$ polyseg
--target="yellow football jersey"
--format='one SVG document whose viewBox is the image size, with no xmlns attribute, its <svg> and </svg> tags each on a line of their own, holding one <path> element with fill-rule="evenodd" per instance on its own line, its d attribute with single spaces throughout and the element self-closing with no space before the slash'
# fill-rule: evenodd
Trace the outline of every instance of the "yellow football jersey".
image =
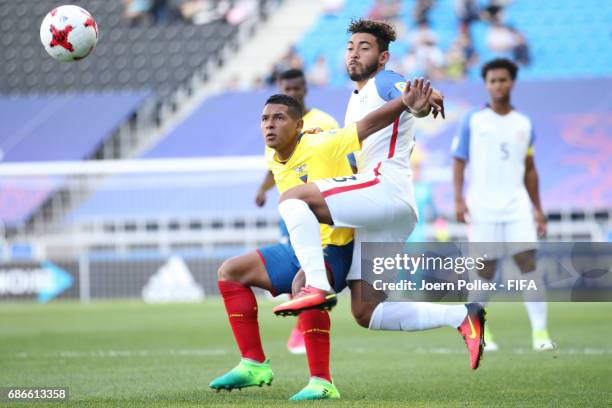
<svg viewBox="0 0 612 408">
<path fill-rule="evenodd" d="M 266 159 L 268 167 L 273 174 L 277 187 L 281 193 L 295 186 L 319 179 L 347 176 L 353 173 L 346 156 L 351 153 L 360 149 L 356 125 L 352 124 L 346 128 L 336 129 L 315 134 L 302 134 L 292 155 L 286 162 L 279 161 L 274 150 L 266 149 Z M 321 234 L 322 244 L 344 245 L 352 241 L 353 235 L 352 229 L 344 228 L 333 228 L 328 225 L 321 224 Z"/>
<path fill-rule="evenodd" d="M 330 115 L 322 111 L 315 108 L 312 108 L 309 112 L 304 115 L 302 119 L 303 119 L 304 123 L 302 128 L 304 131 L 319 128 L 325 131 L 339 128 L 340 127 L 336 120 Z M 275 154 L 273 150 L 266 146 L 265 149 L 265 153 L 266 157 L 271 154 Z"/>
<path fill-rule="evenodd" d="M 303 130 L 308 130 L 316 128 L 320 128 L 325 131 L 327 130 L 336 129 L 340 127 L 337 121 L 330 115 L 322 111 L 315 108 L 312 108 L 309 112 L 304 115 L 302 119 L 304 120 Z"/>
</svg>

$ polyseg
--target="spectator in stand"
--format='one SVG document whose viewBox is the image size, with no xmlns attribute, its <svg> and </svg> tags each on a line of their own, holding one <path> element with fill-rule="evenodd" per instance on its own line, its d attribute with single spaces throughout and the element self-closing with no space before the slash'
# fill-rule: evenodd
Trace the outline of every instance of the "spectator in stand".
<svg viewBox="0 0 612 408">
<path fill-rule="evenodd" d="M 296 48 L 293 45 L 288 51 L 274 66 L 271 72 L 266 81 L 268 85 L 275 85 L 278 79 L 278 75 L 282 72 L 292 69 L 296 69 L 303 70 L 303 61 L 297 52 Z"/>
<path fill-rule="evenodd" d="M 494 21 L 491 26 L 486 36 L 486 43 L 489 49 L 499 55 L 509 55 L 517 45 L 517 40 L 516 36 L 509 28 L 498 21 Z"/>
<path fill-rule="evenodd" d="M 438 36 L 431 28 L 427 20 L 421 20 L 413 31 L 409 35 L 408 41 L 412 48 L 403 59 L 402 64 L 403 73 L 414 75 L 424 75 L 431 79 L 442 79 L 444 76 L 444 54 L 437 44 L 438 42 Z"/>
<path fill-rule="evenodd" d="M 225 17 L 227 22 L 232 25 L 238 26 L 239 25 L 257 12 L 257 4 L 256 0 L 240 0 L 228 11 Z"/>
<path fill-rule="evenodd" d="M 128 22 L 130 26 L 134 27 L 148 22 L 152 19 L 151 13 L 153 4 L 151 0 L 123 0 L 124 7 L 124 11 L 123 16 Z"/>
<path fill-rule="evenodd" d="M 425 73 L 426 77 L 433 80 L 440 80 L 444 79 L 444 71 L 445 61 L 444 54 L 433 38 L 431 39 L 426 39 L 424 43 L 417 47 L 415 52 L 416 56 L 417 64 Z"/>
<path fill-rule="evenodd" d="M 464 78 L 467 72 L 468 68 L 477 63 L 478 59 L 471 37 L 468 25 L 463 23 L 460 28 L 460 31 L 457 37 L 447 52 L 446 59 L 446 75 L 448 79 L 457 80 Z"/>
<path fill-rule="evenodd" d="M 413 13 L 414 17 L 414 21 L 420 23 L 428 20 L 428 16 L 432 6 L 433 6 L 434 0 L 418 0 L 415 6 Z"/>
<path fill-rule="evenodd" d="M 479 13 L 478 6 L 474 0 L 455 0 L 454 6 L 455 8 L 455 13 L 456 13 L 460 23 L 463 25 L 470 25 L 474 21 L 479 20 Z"/>
<path fill-rule="evenodd" d="M 323 13 L 324 15 L 333 16 L 337 16 L 340 12 L 344 6 L 345 2 L 345 0 L 324 0 L 323 3 Z"/>
<path fill-rule="evenodd" d="M 153 18 L 154 23 L 158 24 L 159 23 L 163 23 L 169 20 L 170 16 L 168 5 L 168 0 L 153 0 L 151 7 L 151 14 Z"/>
<path fill-rule="evenodd" d="M 446 54 L 446 62 L 445 79 L 454 80 L 460 80 L 464 78 L 466 73 L 467 65 L 464 57 L 462 53 L 460 48 L 454 44 L 454 45 L 449 48 Z"/>
<path fill-rule="evenodd" d="M 394 26 L 398 38 L 403 38 L 405 35 L 404 25 L 401 20 L 403 2 L 400 0 L 375 0 L 374 4 L 367 15 L 368 19 L 373 20 L 384 21 Z"/>
<path fill-rule="evenodd" d="M 516 43 L 512 51 L 514 61 L 518 64 L 524 66 L 528 66 L 531 62 L 531 58 L 528 44 L 523 34 L 519 31 L 513 27 L 509 27 L 509 30 L 514 34 Z"/>
<path fill-rule="evenodd" d="M 419 66 L 417 59 L 416 53 L 416 49 L 413 47 L 408 50 L 405 55 L 401 60 L 400 65 L 392 70 L 403 73 L 407 77 L 417 77 L 426 75 L 423 68 Z"/>
<path fill-rule="evenodd" d="M 429 24 L 428 20 L 422 20 L 418 22 L 416 29 L 412 30 L 410 34 L 408 40 L 412 47 L 417 48 L 422 45 L 426 42 L 433 42 L 437 43 L 438 39 L 438 35 L 431 28 Z"/>
<path fill-rule="evenodd" d="M 215 4 L 208 0 L 189 0 L 183 2 L 180 6 L 180 13 L 183 19 L 197 25 L 202 25 L 217 20 L 222 19 L 230 9 L 231 5 L 228 1 L 221 0 Z"/>
<path fill-rule="evenodd" d="M 480 16 L 482 20 L 492 23 L 496 22 L 500 23 L 504 21 L 504 8 L 512 2 L 512 0 L 491 0 L 488 6 L 484 8 L 484 9 Z"/>
<path fill-rule="evenodd" d="M 327 60 L 324 55 L 319 55 L 315 63 L 312 67 L 308 72 L 307 77 L 308 83 L 315 86 L 325 86 L 329 84 L 330 78 L 330 72 Z"/>
</svg>

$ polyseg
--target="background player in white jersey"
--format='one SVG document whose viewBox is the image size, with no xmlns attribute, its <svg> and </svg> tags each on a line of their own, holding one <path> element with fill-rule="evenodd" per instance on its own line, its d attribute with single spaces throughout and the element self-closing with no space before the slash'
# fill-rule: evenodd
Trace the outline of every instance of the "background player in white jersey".
<svg viewBox="0 0 612 408">
<path fill-rule="evenodd" d="M 393 330 L 414 331 L 446 326 L 457 328 L 465 339 L 470 356 L 471 368 L 477 368 L 482 354 L 484 323 L 484 309 L 476 303 L 465 306 L 410 302 L 384 302 L 384 293 L 374 291 L 361 277 L 361 242 L 404 242 L 413 229 L 417 219 L 409 160 L 414 144 L 414 116 L 421 117 L 428 115 L 433 104 L 437 113 L 442 111 L 441 101 L 436 102 L 431 97 L 433 92 L 428 80 L 418 79 L 407 85 L 413 89 L 404 100 L 407 110 L 391 125 L 373 134 L 363 142 L 361 151 L 356 153 L 358 174 L 348 177 L 320 180 L 293 188 L 282 194 L 279 210 L 288 227 L 292 243 L 306 277 L 305 287 L 295 298 L 274 308 L 276 314 L 296 314 L 307 309 L 333 306 L 337 299 L 326 276 L 318 223 L 322 222 L 339 227 L 356 227 L 352 267 L 347 277 L 351 291 L 352 313 L 359 324 L 374 330 Z M 352 21 L 348 30 L 352 35 L 347 45 L 346 56 L 347 71 L 356 88 L 351 95 L 346 115 L 346 124 L 353 123 L 402 93 L 406 82 L 402 76 L 384 68 L 390 57 L 388 46 L 396 37 L 394 29 L 386 23 L 367 20 Z"/>
<path fill-rule="evenodd" d="M 528 117 L 516 111 L 511 104 L 511 93 L 518 70 L 516 64 L 506 59 L 494 59 L 483 66 L 482 75 L 491 100 L 484 108 L 475 110 L 466 115 L 453 142 L 452 153 L 454 157 L 453 174 L 457 221 L 470 224 L 469 241 L 497 243 L 486 248 L 490 261 L 485 262 L 485 268 L 477 272 L 482 279 L 494 279 L 498 261 L 505 255 L 512 255 L 525 279 L 533 279 L 538 287 L 540 300 L 545 287 L 541 274 L 536 271 L 536 234 L 542 237 L 546 234 L 547 222 L 541 206 L 538 188 L 538 174 L 535 166 L 533 145 L 534 141 L 533 125 Z M 524 297 L 533 332 L 533 346 L 535 350 L 549 350 L 554 347 L 546 329 L 547 303 L 529 301 L 529 293 L 525 290 Z M 471 179 L 467 202 L 463 197 L 464 174 L 468 161 L 471 167 Z M 487 328 L 485 335 L 488 350 L 498 349 Z M 472 298 L 484 299 L 486 292 L 471 293 Z"/>
</svg>

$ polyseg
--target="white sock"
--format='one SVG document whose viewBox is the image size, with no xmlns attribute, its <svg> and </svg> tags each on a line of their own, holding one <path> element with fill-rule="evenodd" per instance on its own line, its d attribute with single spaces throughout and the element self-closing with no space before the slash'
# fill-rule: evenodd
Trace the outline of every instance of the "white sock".
<svg viewBox="0 0 612 408">
<path fill-rule="evenodd" d="M 541 331 L 546 329 L 547 323 L 547 302 L 524 302 L 529 318 L 531 325 L 533 331 Z"/>
<path fill-rule="evenodd" d="M 301 266 L 305 273 L 306 281 L 306 285 L 313 286 L 326 291 L 331 291 L 325 267 L 320 234 L 320 227 L 317 218 L 304 201 L 296 199 L 289 199 L 279 203 L 279 211 L 287 226 L 290 236 L 290 240 Z"/>
<path fill-rule="evenodd" d="M 459 327 L 467 315 L 467 308 L 463 305 L 449 305 L 421 302 L 382 302 L 377 306 L 372 314 L 369 326 L 370 330 L 417 331 L 436 328 L 444 326 L 449 326 L 455 328 Z"/>
<path fill-rule="evenodd" d="M 538 331 L 545 330 L 547 325 L 547 304 L 544 300 L 546 299 L 546 287 L 541 273 L 537 270 L 535 271 L 522 274 L 521 279 L 533 280 L 538 289 L 537 292 L 525 290 L 523 292 L 523 297 L 525 306 L 533 331 Z"/>
</svg>

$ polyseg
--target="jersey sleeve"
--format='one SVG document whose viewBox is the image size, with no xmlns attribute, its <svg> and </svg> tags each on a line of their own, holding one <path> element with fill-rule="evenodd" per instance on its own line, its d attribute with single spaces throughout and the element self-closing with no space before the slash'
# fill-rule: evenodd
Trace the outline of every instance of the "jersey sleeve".
<svg viewBox="0 0 612 408">
<path fill-rule="evenodd" d="M 393 71 L 385 70 L 376 75 L 375 80 L 376 88 L 379 96 L 385 101 L 389 101 L 401 96 L 404 89 L 406 80 L 403 76 Z"/>
<path fill-rule="evenodd" d="M 470 113 L 463 118 L 459 128 L 453 140 L 451 148 L 451 153 L 453 157 L 467 161 L 469 160 L 470 134 L 470 121 L 472 114 Z"/>
<path fill-rule="evenodd" d="M 341 157 L 345 157 L 352 152 L 360 150 L 361 148 L 358 136 L 356 124 L 352 124 L 344 128 L 336 129 L 312 135 L 309 135 L 309 145 L 319 153 L 323 157 L 328 157 L 331 159 L 335 159 Z"/>
<path fill-rule="evenodd" d="M 527 156 L 533 156 L 535 151 L 534 147 L 535 141 L 536 135 L 535 137 L 535 132 L 532 124 L 531 126 L 530 139 L 528 148 L 527 152 Z"/>
<path fill-rule="evenodd" d="M 320 127 L 325 131 L 334 129 L 338 129 L 340 127 L 338 123 L 335 118 L 328 114 L 324 113 L 323 113 L 321 122 L 323 126 Z"/>
</svg>

